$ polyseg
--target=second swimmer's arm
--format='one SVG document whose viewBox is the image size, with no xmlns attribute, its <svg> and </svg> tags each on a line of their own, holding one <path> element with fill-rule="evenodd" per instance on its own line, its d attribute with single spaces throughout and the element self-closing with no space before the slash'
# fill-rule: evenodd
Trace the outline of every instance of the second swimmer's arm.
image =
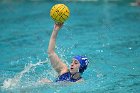
<svg viewBox="0 0 140 93">
<path fill-rule="evenodd" d="M 68 71 L 68 66 L 67 68 L 66 63 L 65 65 L 55 52 L 54 48 L 55 49 L 56 38 L 58 33 L 58 32 L 62 26 L 64 24 L 55 24 L 54 27 L 50 40 L 48 48 L 48 55 L 50 59 L 51 63 L 51 64 L 53 67 L 58 73 L 60 75 Z"/>
</svg>

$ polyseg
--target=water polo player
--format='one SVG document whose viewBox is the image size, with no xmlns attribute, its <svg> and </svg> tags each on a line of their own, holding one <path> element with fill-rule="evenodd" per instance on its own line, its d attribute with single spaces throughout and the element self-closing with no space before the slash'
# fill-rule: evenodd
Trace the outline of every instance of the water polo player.
<svg viewBox="0 0 140 93">
<path fill-rule="evenodd" d="M 69 17 L 69 14 L 70 12 L 67 6 L 63 4 L 57 4 L 53 6 L 50 12 L 50 15 L 55 22 L 55 23 L 52 34 L 50 40 L 48 48 L 48 56 L 51 62 L 51 64 L 58 74 L 59 75 L 57 79 L 56 78 L 56 82 L 61 81 L 67 81 L 74 82 L 81 81 L 82 79 L 81 74 L 82 76 L 82 74 L 86 69 L 88 65 L 88 59 L 86 57 L 77 55 L 78 56 L 76 56 L 72 58 L 72 62 L 69 70 L 67 66 L 60 58 L 59 58 L 55 51 L 56 38 L 58 33 L 58 32 L 63 25 L 64 21 Z M 51 81 L 47 79 L 44 79 L 40 82 L 46 83 L 44 82 L 49 82 Z"/>
<path fill-rule="evenodd" d="M 77 55 L 78 56 L 76 56 L 72 58 L 72 62 L 69 70 L 67 66 L 62 60 L 61 60 L 55 52 L 54 48 L 55 49 L 56 38 L 58 33 L 58 32 L 62 26 L 64 24 L 62 23 L 56 23 L 54 26 L 54 27 L 50 40 L 48 48 L 48 55 L 51 62 L 51 64 L 58 74 L 59 75 L 57 79 L 56 78 L 56 82 L 61 81 L 67 81 L 74 82 L 81 81 L 82 79 L 81 74 L 82 76 L 82 74 L 86 69 L 88 65 L 88 59 L 86 57 Z"/>
</svg>

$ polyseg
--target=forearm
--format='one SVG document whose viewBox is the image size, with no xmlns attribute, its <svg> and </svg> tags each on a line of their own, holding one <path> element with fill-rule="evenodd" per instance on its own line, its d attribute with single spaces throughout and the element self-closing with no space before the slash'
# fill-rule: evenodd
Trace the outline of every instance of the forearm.
<svg viewBox="0 0 140 93">
<path fill-rule="evenodd" d="M 48 48 L 48 52 L 49 54 L 53 52 L 54 52 L 56 41 L 56 39 L 58 32 L 57 30 L 53 30 L 50 40 Z"/>
</svg>

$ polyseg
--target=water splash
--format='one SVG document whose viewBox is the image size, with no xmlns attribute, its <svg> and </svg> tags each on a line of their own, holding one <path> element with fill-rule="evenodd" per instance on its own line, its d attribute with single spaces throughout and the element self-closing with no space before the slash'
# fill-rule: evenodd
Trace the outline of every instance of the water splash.
<svg viewBox="0 0 140 93">
<path fill-rule="evenodd" d="M 31 63 L 26 66 L 25 66 L 24 70 L 19 73 L 18 74 L 13 77 L 15 78 L 11 78 L 4 80 L 2 88 L 5 89 L 11 89 L 18 86 L 19 83 L 24 74 L 28 72 L 34 67 L 41 65 L 42 65 L 47 62 L 49 61 L 47 60 L 39 62 L 38 62 L 35 64 L 33 64 Z"/>
</svg>

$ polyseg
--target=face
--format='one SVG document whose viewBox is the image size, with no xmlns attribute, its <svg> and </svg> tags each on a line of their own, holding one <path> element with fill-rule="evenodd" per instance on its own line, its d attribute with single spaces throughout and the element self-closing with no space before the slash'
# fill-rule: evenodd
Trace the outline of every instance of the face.
<svg viewBox="0 0 140 93">
<path fill-rule="evenodd" d="M 70 68 L 70 72 L 73 74 L 77 72 L 79 72 L 79 70 L 80 64 L 78 60 L 74 59 L 73 58 Z"/>
</svg>

